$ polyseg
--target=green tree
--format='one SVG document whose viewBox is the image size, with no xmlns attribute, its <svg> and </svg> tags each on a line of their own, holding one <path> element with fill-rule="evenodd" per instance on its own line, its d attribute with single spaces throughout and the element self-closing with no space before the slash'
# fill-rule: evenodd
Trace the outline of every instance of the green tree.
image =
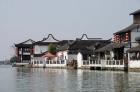
<svg viewBox="0 0 140 92">
<path fill-rule="evenodd" d="M 18 60 L 17 56 L 14 56 L 10 58 L 10 63 L 14 63 L 18 61 Z"/>
<path fill-rule="evenodd" d="M 56 53 L 56 48 L 57 50 L 56 45 L 51 43 L 50 45 L 49 43 L 48 50 L 50 53 Z"/>
</svg>

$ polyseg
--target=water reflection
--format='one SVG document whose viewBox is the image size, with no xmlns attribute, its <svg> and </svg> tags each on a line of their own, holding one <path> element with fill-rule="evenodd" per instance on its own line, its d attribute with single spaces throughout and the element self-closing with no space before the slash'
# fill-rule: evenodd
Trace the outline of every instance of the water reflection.
<svg viewBox="0 0 140 92">
<path fill-rule="evenodd" d="M 47 69 L 37 68 L 20 68 L 4 67 L 0 67 L 0 73 L 2 74 L 0 77 L 1 84 L 0 88 L 0 92 L 9 92 L 139 92 L 140 90 L 140 73 L 136 72 L 131 72 L 127 73 L 122 71 L 100 71 L 80 70 L 76 70 L 56 69 L 51 69 L 45 68 Z M 9 90 L 5 88 L 8 86 Z"/>
</svg>

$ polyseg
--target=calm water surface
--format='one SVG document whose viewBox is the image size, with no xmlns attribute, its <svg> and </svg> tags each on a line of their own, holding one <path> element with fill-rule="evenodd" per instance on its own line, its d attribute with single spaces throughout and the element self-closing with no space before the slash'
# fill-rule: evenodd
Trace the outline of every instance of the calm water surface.
<svg viewBox="0 0 140 92">
<path fill-rule="evenodd" d="M 26 68 L 14 68 L 10 66 L 2 66 L 1 64 L 0 69 L 0 92 L 140 92 L 140 73 L 136 72 L 128 72 L 130 73 L 111 71 L 99 71 L 81 70 L 76 70 L 56 69 L 51 69 L 33 68 L 34 69 Z"/>
</svg>

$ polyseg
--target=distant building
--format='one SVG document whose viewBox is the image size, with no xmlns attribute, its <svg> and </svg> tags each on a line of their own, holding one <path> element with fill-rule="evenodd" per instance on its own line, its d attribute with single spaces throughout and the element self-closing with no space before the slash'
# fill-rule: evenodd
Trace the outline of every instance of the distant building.
<svg viewBox="0 0 140 92">
<path fill-rule="evenodd" d="M 76 38 L 76 40 L 58 40 L 51 34 L 47 35 L 49 36 L 45 38 L 42 39 L 44 40 L 38 41 L 36 42 L 30 39 L 24 42 L 17 44 L 15 44 L 16 48 L 16 54 L 19 60 L 19 62 L 27 62 L 31 64 L 36 67 L 65 67 L 70 64 L 76 63 L 78 68 L 86 67 L 91 68 L 102 68 L 100 69 L 106 68 L 111 69 L 109 68 L 116 69 L 114 68 L 120 69 L 124 69 L 125 67 L 132 68 L 140 68 L 140 62 L 136 62 L 140 60 L 140 14 L 140 10 L 138 10 L 134 12 L 129 15 L 133 15 L 133 23 L 129 26 L 121 30 L 114 33 L 113 43 L 111 39 L 107 40 L 104 40 L 100 38 L 90 38 L 85 34 L 83 34 L 81 38 Z M 57 46 L 56 53 L 49 53 L 48 48 L 49 44 L 54 44 Z"/>
<path fill-rule="evenodd" d="M 131 28 L 127 28 L 132 30 L 130 32 L 129 30 L 130 36 L 130 42 L 131 42 L 130 46 L 131 48 L 127 50 L 128 62 L 128 68 L 131 72 L 131 70 L 137 71 L 138 69 L 140 72 L 140 9 L 130 14 L 131 15 L 133 15 L 133 24 L 129 27 Z"/>
<path fill-rule="evenodd" d="M 136 38 L 139 37 L 140 37 L 140 10 L 138 10 L 134 12 L 129 15 L 133 15 L 133 23 L 129 26 L 121 30 L 114 33 L 114 42 L 119 43 L 126 42 L 124 43 L 129 43 L 128 46 L 128 48 L 134 47 L 138 45 Z"/>
<path fill-rule="evenodd" d="M 140 10 L 138 10 L 134 12 L 129 15 L 133 15 L 133 23 L 129 26 L 121 30 L 114 33 L 114 37 L 113 42 L 107 45 L 102 48 L 100 48 L 96 51 L 98 54 L 99 61 L 100 65 L 98 65 L 98 66 L 102 65 L 101 66 L 106 68 L 110 67 L 115 68 L 126 68 L 124 67 L 133 68 L 138 68 L 140 65 L 140 63 L 139 63 L 135 60 L 139 58 L 134 58 L 138 56 L 139 56 L 138 50 L 139 46 L 137 45 L 139 45 L 140 37 Z M 128 60 L 127 58 L 128 56 Z"/>
<path fill-rule="evenodd" d="M 137 46 L 132 48 L 128 50 L 127 49 L 128 59 L 128 64 L 129 70 L 134 70 L 132 69 L 138 70 L 136 69 L 140 70 L 140 45 Z"/>
<path fill-rule="evenodd" d="M 57 45 L 59 41 L 60 40 L 58 40 L 55 38 L 54 37 L 52 34 L 47 34 L 49 35 L 45 38 L 42 39 L 44 40 L 38 41 L 34 43 L 33 44 L 34 51 L 32 59 L 36 60 L 37 61 L 42 61 L 42 57 L 47 50 L 48 52 L 48 48 L 49 44 L 56 44 Z"/>
<path fill-rule="evenodd" d="M 52 34 L 47 34 L 49 35 L 45 38 L 42 39 L 44 40 L 38 41 L 36 42 L 31 39 L 25 41 L 17 44 L 15 44 L 16 50 L 16 55 L 18 58 L 18 62 L 21 63 L 32 63 L 37 65 L 42 64 L 43 64 L 44 59 L 44 55 L 45 57 L 47 52 L 48 54 L 48 48 L 49 44 L 53 44 L 57 46 L 56 49 L 58 51 L 57 49 L 67 43 L 70 43 L 74 40 L 64 40 L 60 41 L 55 38 L 54 37 Z"/>
<path fill-rule="evenodd" d="M 81 38 L 77 38 L 76 40 L 62 40 L 60 41 L 55 38 L 54 37 L 52 34 L 49 34 L 48 37 L 44 38 L 42 39 L 44 40 L 38 41 L 36 42 L 30 39 L 21 43 L 17 44 L 15 44 L 17 52 L 16 54 L 19 60 L 19 62 L 25 63 L 29 63 L 36 67 L 58 67 L 65 66 L 65 68 L 67 64 L 73 60 L 76 60 L 77 62 L 78 57 L 78 53 L 81 53 L 82 57 L 83 55 L 83 60 L 87 60 L 95 54 L 95 50 L 104 46 L 111 42 L 109 41 L 111 40 L 103 40 L 100 38 L 87 38 L 89 37 L 85 34 L 83 34 Z M 56 53 L 54 54 L 49 53 L 48 50 L 48 45 L 50 44 L 55 44 L 57 47 Z M 86 63 L 88 62 L 84 62 L 82 63 Z"/>
<path fill-rule="evenodd" d="M 30 62 L 32 57 L 34 53 L 33 43 L 34 43 L 36 42 L 31 39 L 28 40 L 23 42 L 22 42 L 18 44 L 15 44 L 16 50 L 16 55 L 18 58 L 18 62 Z"/>
<path fill-rule="evenodd" d="M 89 65 L 89 59 L 96 60 L 97 60 L 96 57 L 93 56 L 97 56 L 96 55 L 95 51 L 100 48 L 110 43 L 112 41 L 108 40 L 103 40 L 100 38 L 87 38 L 89 37 L 85 34 L 83 34 L 81 38 L 78 38 L 72 42 L 68 44 L 69 43 L 67 43 L 61 47 L 59 48 L 59 52 L 57 53 L 63 53 L 63 58 L 66 59 L 68 64 L 72 62 L 73 61 L 77 61 L 78 67 L 78 68 L 82 68 L 84 65 L 88 63 Z M 79 61 L 78 60 L 79 58 L 83 58 Z"/>
</svg>

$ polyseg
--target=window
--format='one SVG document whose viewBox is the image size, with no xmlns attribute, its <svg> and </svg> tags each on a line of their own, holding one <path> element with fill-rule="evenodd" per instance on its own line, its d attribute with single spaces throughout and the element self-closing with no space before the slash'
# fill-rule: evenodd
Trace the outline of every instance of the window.
<svg viewBox="0 0 140 92">
<path fill-rule="evenodd" d="M 22 60 L 30 60 L 31 59 L 30 55 L 23 55 L 22 58 Z"/>
</svg>

